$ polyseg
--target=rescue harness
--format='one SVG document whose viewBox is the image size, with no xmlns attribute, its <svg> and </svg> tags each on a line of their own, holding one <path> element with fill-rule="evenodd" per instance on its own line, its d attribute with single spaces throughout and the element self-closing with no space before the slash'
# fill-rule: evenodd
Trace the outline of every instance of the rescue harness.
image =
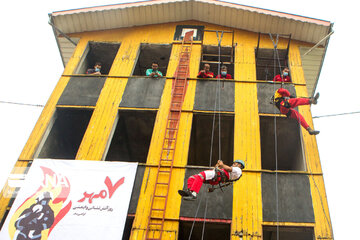
<svg viewBox="0 0 360 240">
<path fill-rule="evenodd" d="M 243 175 L 240 175 L 240 177 L 236 179 L 230 180 L 229 178 L 224 171 L 216 167 L 214 170 L 215 171 L 215 175 L 213 179 L 209 180 L 207 180 L 204 182 L 210 184 L 213 186 L 208 189 L 208 192 L 212 192 L 216 189 L 221 189 L 222 193 L 223 192 L 222 188 L 230 185 L 234 183 L 232 182 L 238 181 L 241 177 Z M 213 183 L 217 183 L 217 181 L 219 186 L 216 188 Z"/>
<path fill-rule="evenodd" d="M 283 107 L 288 108 L 289 110 L 286 114 L 287 117 L 290 117 L 291 113 L 291 109 L 290 109 L 291 107 L 290 102 L 289 104 L 288 99 L 290 99 L 290 97 L 280 97 L 274 98 L 274 96 L 272 96 L 271 101 L 279 110 L 280 112 L 280 106 L 283 101 Z"/>
</svg>

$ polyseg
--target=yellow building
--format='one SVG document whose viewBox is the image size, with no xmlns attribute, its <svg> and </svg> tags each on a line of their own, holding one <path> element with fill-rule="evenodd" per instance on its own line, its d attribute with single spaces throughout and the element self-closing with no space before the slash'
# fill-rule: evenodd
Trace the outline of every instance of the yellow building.
<svg viewBox="0 0 360 240">
<path fill-rule="evenodd" d="M 271 95 L 282 85 L 270 81 L 285 67 L 289 67 L 292 83 L 283 84 L 291 93 L 303 97 L 313 96 L 316 87 L 332 28 L 332 22 L 213 0 L 164 1 L 159 0 L 53 12 L 49 16 L 65 69 L 45 107 L 14 168 L 13 174 L 24 174 L 34 159 L 40 158 L 106 161 L 127 161 L 139 163 L 123 239 L 188 239 L 191 231 L 192 239 L 201 239 L 203 225 L 205 231 L 204 239 L 333 239 L 322 171 L 315 136 L 311 136 L 296 121 L 285 118 L 270 102 Z M 247 163 L 241 179 L 228 187 L 208 194 L 204 186 L 195 202 L 182 201 L 177 191 L 186 187 L 186 178 L 214 164 L 220 157 L 228 166 L 237 158 Z M 0 201 L 0 216 L 3 224 L 18 190 L 9 184 L 3 188 Z M 226 65 L 233 79 L 200 79 L 196 76 L 205 63 L 209 63 L 216 76 L 220 65 Z M 159 78 L 144 77 L 146 70 L 155 60 L 164 76 Z M 98 60 L 102 63 L 101 75 L 85 75 L 87 69 L 92 68 Z M 297 109 L 312 127 L 310 106 L 302 106 Z M 192 38 L 184 40 L 185 32 L 194 31 Z"/>
</svg>

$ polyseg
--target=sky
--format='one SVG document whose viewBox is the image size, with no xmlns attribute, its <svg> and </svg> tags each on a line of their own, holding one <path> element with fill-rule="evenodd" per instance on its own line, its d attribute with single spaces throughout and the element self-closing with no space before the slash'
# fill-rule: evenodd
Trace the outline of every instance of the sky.
<svg viewBox="0 0 360 240">
<path fill-rule="evenodd" d="M 64 69 L 51 27 L 48 23 L 48 14 L 55 11 L 119 3 L 129 1 L 102 1 L 98 0 L 80 1 L 67 0 L 55 1 L 2 1 L 0 49 L 0 65 L 2 70 L 0 76 L 0 101 L 41 105 L 45 105 Z M 354 26 L 359 23 L 358 10 L 353 1 L 346 0 L 340 1 L 312 0 L 292 1 L 274 0 L 270 1 L 262 0 L 246 0 L 242 1 L 232 1 L 241 4 L 331 21 L 334 25 L 334 33 L 331 37 L 317 89 L 320 93 L 319 104 L 312 106 L 312 115 L 317 116 L 360 111 L 360 101 L 357 94 L 360 87 L 360 79 L 355 74 L 358 67 L 358 58 L 360 51 L 355 45 L 360 37 L 360 33 Z M 359 180 L 357 171 L 360 167 L 360 159 L 358 151 L 360 132 L 360 113 L 340 116 L 317 118 L 313 119 L 315 128 L 321 131 L 317 138 L 334 235 L 336 239 L 353 239 L 358 226 L 356 217 L 360 215 L 359 198 Z M 0 103 L 0 186 L 4 185 L 7 177 L 19 156 L 42 110 L 40 107 L 16 105 L 7 103 Z"/>
</svg>

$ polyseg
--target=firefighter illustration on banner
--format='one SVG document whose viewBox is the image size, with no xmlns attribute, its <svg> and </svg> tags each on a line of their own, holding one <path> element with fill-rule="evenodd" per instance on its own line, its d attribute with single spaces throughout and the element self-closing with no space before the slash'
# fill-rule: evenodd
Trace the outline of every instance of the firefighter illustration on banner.
<svg viewBox="0 0 360 240">
<path fill-rule="evenodd" d="M 44 177 L 43 181 L 37 191 L 23 202 L 13 215 L 9 225 L 9 234 L 11 239 L 18 240 L 46 240 L 55 226 L 69 211 L 71 207 L 72 202 L 67 200 L 70 190 L 70 183 L 67 177 L 57 174 L 50 169 L 45 167 L 41 167 Z"/>
</svg>

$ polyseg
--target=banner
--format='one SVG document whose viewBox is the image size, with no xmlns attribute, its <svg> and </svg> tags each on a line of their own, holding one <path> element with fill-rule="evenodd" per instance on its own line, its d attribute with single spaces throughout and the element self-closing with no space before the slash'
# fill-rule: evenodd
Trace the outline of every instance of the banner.
<svg viewBox="0 0 360 240">
<path fill-rule="evenodd" d="M 75 239 L 79 240 L 122 239 L 124 228 L 137 167 L 137 163 L 69 160 L 38 159 L 33 162 L 27 175 L 24 184 L 14 202 L 3 226 L 0 233 L 0 239 L 23 240 L 27 239 L 36 240 L 54 240 Z"/>
</svg>

